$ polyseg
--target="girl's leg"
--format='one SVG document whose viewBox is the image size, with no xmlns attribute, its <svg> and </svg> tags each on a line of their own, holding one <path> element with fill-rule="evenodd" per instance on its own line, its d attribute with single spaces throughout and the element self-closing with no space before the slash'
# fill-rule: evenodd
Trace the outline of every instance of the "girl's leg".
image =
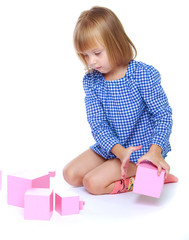
<svg viewBox="0 0 189 240">
<path fill-rule="evenodd" d="M 71 185 L 74 186 L 82 186 L 83 184 L 83 179 L 86 174 L 105 162 L 105 159 L 100 156 L 90 149 L 88 149 L 80 155 L 74 159 L 64 167 L 63 172 L 64 179 Z"/>
<path fill-rule="evenodd" d="M 131 162 L 129 163 L 129 167 L 127 173 L 126 179 L 124 180 L 121 179 L 121 163 L 119 159 L 110 159 L 101 164 L 86 174 L 84 178 L 83 179 L 83 184 L 87 190 L 89 192 L 96 195 L 104 194 L 115 193 L 125 192 L 129 190 L 130 186 L 134 184 L 134 178 L 132 177 L 135 177 L 137 168 L 135 164 Z M 167 180 L 166 178 L 165 183 L 171 183 L 176 182 L 179 180 L 173 175 L 169 174 Z"/>
<path fill-rule="evenodd" d="M 83 180 L 83 184 L 87 190 L 89 192 L 96 195 L 112 193 L 113 190 L 117 181 L 120 181 L 121 177 L 121 163 L 119 159 L 110 159 L 101 164 L 86 174 Z M 134 163 L 130 162 L 126 177 L 128 178 L 132 177 L 136 175 L 136 166 Z"/>
<path fill-rule="evenodd" d="M 63 170 L 63 175 L 66 181 L 71 185 L 76 186 L 80 186 L 84 185 L 88 192 L 96 195 L 101 194 L 105 194 L 112 193 L 112 191 L 116 189 L 117 185 L 119 189 L 118 183 L 121 182 L 121 163 L 119 159 L 114 159 L 106 160 L 94 152 L 93 150 L 89 149 L 67 164 Z M 136 171 L 137 167 L 134 163 L 130 162 L 126 178 L 134 177 L 136 175 Z M 176 182 L 179 180 L 174 178 L 170 174 L 169 177 L 164 183 L 172 182 Z"/>
</svg>

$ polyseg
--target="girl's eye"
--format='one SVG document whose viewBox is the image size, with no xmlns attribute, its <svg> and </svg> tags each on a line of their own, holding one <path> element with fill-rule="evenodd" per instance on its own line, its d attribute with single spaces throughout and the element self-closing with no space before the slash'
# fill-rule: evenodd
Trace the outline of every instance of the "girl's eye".
<svg viewBox="0 0 189 240">
<path fill-rule="evenodd" d="M 95 52 L 95 55 L 100 55 L 101 52 Z"/>
<path fill-rule="evenodd" d="M 83 54 L 83 57 L 86 58 L 89 56 L 87 54 Z"/>
</svg>

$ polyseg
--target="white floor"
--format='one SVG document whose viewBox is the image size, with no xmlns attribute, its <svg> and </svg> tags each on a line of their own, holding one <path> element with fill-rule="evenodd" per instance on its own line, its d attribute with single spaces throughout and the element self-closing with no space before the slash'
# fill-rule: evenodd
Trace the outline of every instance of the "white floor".
<svg viewBox="0 0 189 240">
<path fill-rule="evenodd" d="M 151 198 L 133 193 L 129 193 L 114 195 L 94 196 L 87 193 L 83 187 L 77 188 L 73 188 L 69 186 L 63 181 L 61 176 L 58 171 L 57 177 L 51 181 L 51 188 L 55 190 L 58 188 L 67 189 L 71 189 L 77 193 L 85 202 L 84 210 L 80 211 L 80 215 L 60 216 L 55 210 L 50 221 L 35 221 L 25 220 L 23 215 L 24 211 L 22 208 L 11 206 L 6 203 L 6 172 L 3 176 L 3 188 L 0 192 L 0 224 L 1 228 L 0 235 L 7 237 L 3 239 L 37 239 L 75 239 L 79 237 L 79 239 L 102 239 L 112 237 L 116 237 L 116 239 L 126 239 L 130 238 L 134 239 L 162 239 L 189 240 L 188 216 L 189 212 L 188 207 L 188 201 L 189 199 L 187 191 L 184 191 L 185 188 L 184 179 L 180 179 L 179 183 L 173 184 L 165 185 L 160 199 Z"/>
</svg>

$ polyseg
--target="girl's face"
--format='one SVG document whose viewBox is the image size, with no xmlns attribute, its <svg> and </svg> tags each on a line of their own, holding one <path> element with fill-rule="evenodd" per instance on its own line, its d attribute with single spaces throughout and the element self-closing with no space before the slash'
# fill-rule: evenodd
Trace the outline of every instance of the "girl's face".
<svg viewBox="0 0 189 240">
<path fill-rule="evenodd" d="M 106 50 L 104 46 L 100 44 L 97 44 L 95 48 L 91 49 L 88 50 L 82 53 L 89 67 L 90 68 L 94 69 L 104 74 L 106 74 L 112 70 L 112 68 L 109 61 Z"/>
</svg>

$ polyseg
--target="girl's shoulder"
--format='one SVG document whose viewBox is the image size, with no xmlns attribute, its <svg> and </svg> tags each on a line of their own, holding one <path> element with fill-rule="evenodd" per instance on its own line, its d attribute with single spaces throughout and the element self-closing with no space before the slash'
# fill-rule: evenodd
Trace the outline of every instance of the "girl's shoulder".
<svg viewBox="0 0 189 240">
<path fill-rule="evenodd" d="M 92 79 L 97 79 L 102 76 L 102 74 L 96 70 L 92 70 L 94 71 L 87 72 L 85 73 L 84 78 L 87 79 L 94 80 Z"/>
<path fill-rule="evenodd" d="M 159 72 L 154 66 L 146 64 L 146 63 L 139 61 L 137 61 L 133 60 L 131 64 L 131 66 L 132 64 L 134 69 L 133 73 L 137 74 L 135 75 L 149 75 L 159 73 Z M 137 76 L 139 77 L 141 76 Z"/>
<path fill-rule="evenodd" d="M 153 82 L 158 80 L 159 81 L 161 77 L 159 72 L 154 66 L 146 64 L 146 63 L 139 61 L 135 61 L 134 59 L 131 64 L 132 72 L 131 70 L 130 76 L 133 82 L 135 82 L 135 84 L 142 85 L 149 85 L 153 84 Z"/>
<path fill-rule="evenodd" d="M 93 88 L 97 86 L 98 86 L 103 83 L 103 75 L 99 72 L 95 70 L 92 70 L 94 71 L 85 74 L 83 78 L 83 84 L 84 88 Z"/>
</svg>

